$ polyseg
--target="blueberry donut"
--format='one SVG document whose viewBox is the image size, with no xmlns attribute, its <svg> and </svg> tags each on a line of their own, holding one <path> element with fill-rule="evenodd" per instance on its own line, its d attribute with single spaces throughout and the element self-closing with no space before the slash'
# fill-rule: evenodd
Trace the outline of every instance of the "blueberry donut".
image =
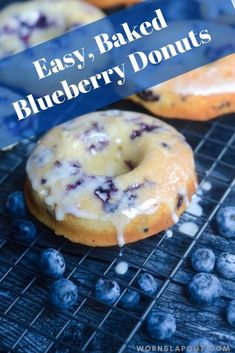
<svg viewBox="0 0 235 353">
<path fill-rule="evenodd" d="M 44 0 L 36 1 L 21 2 L 10 5 L 3 9 L 0 14 L 0 58 L 4 57 L 23 50 L 44 41 L 46 41 L 62 34 L 65 32 L 77 27 L 90 23 L 103 17 L 103 12 L 90 4 L 76 0 L 70 0 L 69 3 L 64 0 L 52 1 Z"/>
<path fill-rule="evenodd" d="M 214 63 L 199 68 L 177 77 L 157 86 L 152 87 L 137 94 L 130 98 L 140 104 L 156 115 L 171 118 L 176 118 L 205 121 L 219 116 L 225 114 L 230 113 L 235 111 L 235 53 Z"/>
<path fill-rule="evenodd" d="M 202 65 L 205 61 L 205 59 L 209 59 L 211 63 L 198 68 L 158 85 L 141 92 L 132 97 L 133 100 L 139 103 L 156 115 L 172 118 L 177 118 L 193 120 L 208 120 L 227 113 L 235 112 L 235 54 L 227 55 L 235 51 L 234 40 L 235 34 L 235 30 L 229 26 L 216 24 L 212 22 L 200 21 L 190 21 L 190 25 L 197 33 L 203 28 L 207 28 L 210 33 L 216 36 L 217 40 L 207 44 L 199 51 L 195 60 Z M 188 31 L 189 23 L 182 21 L 171 24 L 171 30 L 179 33 Z M 188 63 L 181 54 L 178 61 L 179 64 L 186 68 Z M 222 59 L 215 61 L 220 55 L 225 55 Z"/>
<path fill-rule="evenodd" d="M 182 135 L 169 125 L 153 117 L 135 112 L 128 112 L 116 110 L 110 110 L 88 114 L 59 126 L 53 129 L 44 136 L 28 159 L 26 170 L 27 174 L 25 186 L 25 195 L 27 204 L 32 214 L 45 224 L 54 230 L 57 235 L 63 235 L 72 241 L 91 246 L 101 246 L 122 245 L 142 239 L 168 228 L 178 221 L 178 218 L 188 205 L 197 185 L 192 151 Z"/>
</svg>

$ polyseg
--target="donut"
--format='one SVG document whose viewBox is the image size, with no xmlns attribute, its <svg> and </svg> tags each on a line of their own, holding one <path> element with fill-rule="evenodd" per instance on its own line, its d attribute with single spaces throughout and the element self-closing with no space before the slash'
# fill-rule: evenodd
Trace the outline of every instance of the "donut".
<svg viewBox="0 0 235 353">
<path fill-rule="evenodd" d="M 29 47 L 51 39 L 79 26 L 90 23 L 103 17 L 104 15 L 102 11 L 88 3 L 76 0 L 70 0 L 68 5 L 66 0 L 51 1 L 45 0 L 34 0 L 36 1 L 31 1 L 15 3 L 4 8 L 0 14 L 0 58 L 5 57 L 14 53 L 19 52 Z"/>
<path fill-rule="evenodd" d="M 150 236 L 168 228 L 178 221 L 180 215 L 188 205 L 196 188 L 197 182 L 194 167 L 193 153 L 183 136 L 172 127 L 157 119 L 141 113 L 116 110 L 110 110 L 87 114 L 70 121 L 51 130 L 44 136 L 28 159 L 26 168 L 27 174 L 25 185 L 25 196 L 28 207 L 32 214 L 42 222 L 55 231 L 56 235 L 62 235 L 74 242 L 92 246 L 110 246 L 117 245 L 121 246 Z"/>
<path fill-rule="evenodd" d="M 197 62 L 202 64 L 205 63 L 205 59 L 210 59 L 211 63 L 200 67 L 155 86 L 140 92 L 130 98 L 140 104 L 155 115 L 162 116 L 168 118 L 174 118 L 204 121 L 235 111 L 235 54 L 228 54 L 235 51 L 234 40 L 235 34 L 235 30 L 229 26 L 216 24 L 212 22 L 200 21 L 190 21 L 190 26 L 197 33 L 203 28 L 207 28 L 210 33 L 216 36 L 217 40 L 208 44 L 194 57 Z M 189 22 L 181 22 L 171 23 L 171 30 L 180 33 L 185 30 L 187 33 Z M 184 56 L 179 57 L 179 65 L 187 68 L 187 61 L 184 62 Z M 222 59 L 216 60 L 221 54 L 225 55 Z"/>
<path fill-rule="evenodd" d="M 174 118 L 204 121 L 235 111 L 235 55 L 233 54 L 214 63 L 199 68 L 177 77 L 157 86 L 152 87 L 136 94 L 130 97 L 130 99 L 140 104 L 155 115 L 162 116 L 168 118 Z"/>
</svg>

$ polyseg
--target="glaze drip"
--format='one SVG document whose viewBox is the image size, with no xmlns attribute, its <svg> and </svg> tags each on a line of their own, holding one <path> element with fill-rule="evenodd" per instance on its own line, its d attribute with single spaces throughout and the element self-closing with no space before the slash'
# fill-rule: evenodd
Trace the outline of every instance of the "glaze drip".
<svg viewBox="0 0 235 353">
<path fill-rule="evenodd" d="M 155 93 L 153 90 L 147 89 L 149 90 L 145 90 L 141 92 L 137 93 L 137 96 L 144 100 L 148 102 L 158 102 L 160 99 L 161 98 L 159 94 Z"/>
</svg>

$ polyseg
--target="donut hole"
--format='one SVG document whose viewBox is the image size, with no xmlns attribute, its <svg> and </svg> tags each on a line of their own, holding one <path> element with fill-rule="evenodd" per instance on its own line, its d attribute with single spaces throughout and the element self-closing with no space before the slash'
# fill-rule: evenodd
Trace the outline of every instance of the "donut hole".
<svg viewBox="0 0 235 353">
<path fill-rule="evenodd" d="M 118 145 L 115 143 L 111 143 L 102 153 L 98 153 L 90 156 L 87 158 L 84 156 L 82 164 L 85 170 L 90 174 L 100 176 L 108 176 L 113 177 L 123 175 L 128 173 L 134 170 L 140 163 L 143 157 L 143 153 L 141 153 L 140 148 L 135 148 L 134 143 L 131 147 L 124 143 Z"/>
</svg>

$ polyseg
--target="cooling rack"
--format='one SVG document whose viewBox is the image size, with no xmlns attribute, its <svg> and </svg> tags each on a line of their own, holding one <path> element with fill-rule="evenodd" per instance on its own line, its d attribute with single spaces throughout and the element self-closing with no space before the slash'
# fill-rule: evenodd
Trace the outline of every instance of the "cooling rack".
<svg viewBox="0 0 235 353">
<path fill-rule="evenodd" d="M 35 145 L 35 138 L 21 142 L 12 149 L 0 153 L 0 333 L 0 352 L 29 353 L 71 353 L 82 352 L 111 353 L 134 352 L 158 345 L 175 348 L 186 345 L 190 339 L 199 336 L 207 336 L 217 347 L 229 347 L 230 352 L 235 352 L 235 333 L 227 324 L 224 315 L 225 306 L 231 298 L 235 298 L 235 281 L 222 279 L 223 295 L 214 306 L 204 309 L 191 304 L 185 292 L 186 284 L 194 274 L 189 261 L 191 250 L 203 246 L 211 248 L 217 255 L 223 251 L 235 252 L 235 241 L 226 239 L 219 235 L 215 226 L 214 217 L 220 205 L 234 204 L 235 196 L 235 116 L 231 115 L 204 123 L 175 120 L 166 121 L 183 133 L 194 151 L 199 182 L 198 197 L 203 214 L 199 216 L 189 212 L 185 212 L 178 223 L 172 228 L 173 236 L 169 238 L 169 233 L 165 232 L 122 248 L 115 247 L 107 248 L 91 248 L 71 243 L 62 237 L 54 236 L 52 231 L 32 218 L 38 230 L 38 235 L 35 241 L 27 245 L 15 241 L 8 235 L 11 219 L 4 211 L 5 200 L 9 193 L 16 190 L 22 190 L 25 173 L 25 165 L 28 155 Z M 49 246 L 61 250 L 67 265 L 65 275 L 77 284 L 79 293 L 77 304 L 65 312 L 54 311 L 47 303 L 47 289 L 50 282 L 41 276 L 38 270 L 38 260 L 40 252 Z M 100 277 L 114 279 L 119 283 L 123 294 L 128 287 L 140 292 L 141 298 L 139 305 L 131 311 L 120 309 L 118 302 L 113 305 L 103 305 L 95 299 L 93 289 Z M 174 336 L 166 342 L 157 342 L 149 338 L 145 330 L 145 318 L 153 307 L 172 313 L 177 321 L 177 330 Z M 158 291 L 153 295 L 147 295 L 139 290 L 136 284 L 136 277 L 145 270 L 155 277 L 158 283 Z M 142 111 L 138 105 L 125 101 L 110 106 L 113 108 Z M 127 261 L 129 268 L 126 274 L 120 276 L 115 271 L 115 265 L 121 261 Z M 194 222 L 197 230 L 194 236 L 183 231 L 181 225 L 185 222 Z M 205 182 L 211 187 L 203 188 Z"/>
</svg>

